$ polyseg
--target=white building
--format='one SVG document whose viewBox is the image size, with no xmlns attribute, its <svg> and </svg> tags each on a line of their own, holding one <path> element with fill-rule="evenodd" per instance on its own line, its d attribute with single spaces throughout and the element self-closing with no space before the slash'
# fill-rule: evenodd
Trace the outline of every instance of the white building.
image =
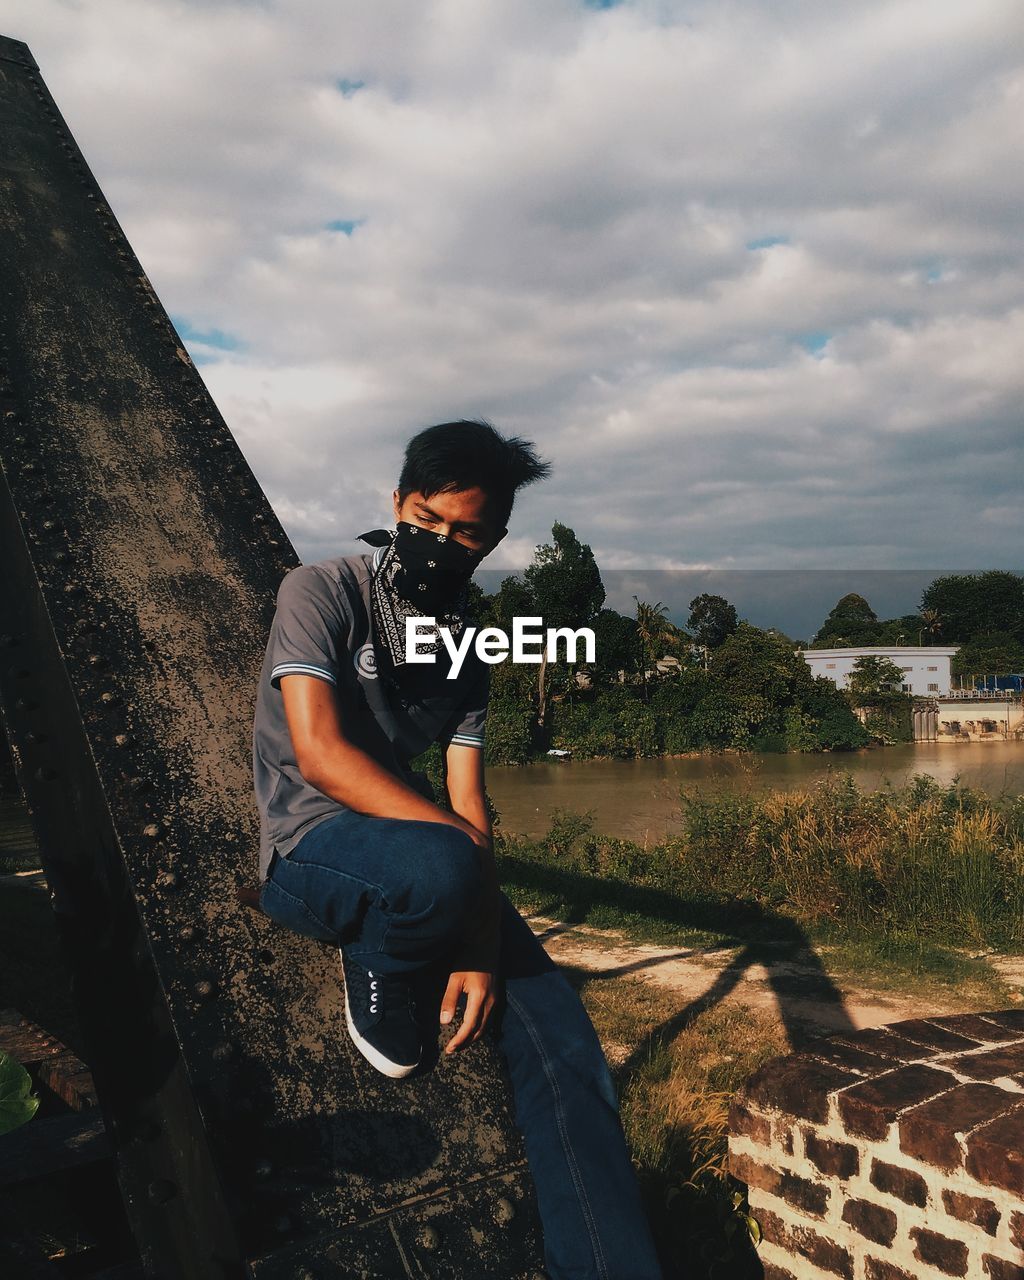
<svg viewBox="0 0 1024 1280">
<path fill-rule="evenodd" d="M 947 695 L 951 687 L 951 659 L 960 646 L 942 647 L 895 646 L 865 646 L 854 648 L 809 649 L 800 651 L 814 674 L 829 677 L 841 688 L 845 688 L 857 659 L 866 656 L 875 656 L 888 659 L 903 671 L 902 689 L 906 692 L 922 697 Z"/>
</svg>

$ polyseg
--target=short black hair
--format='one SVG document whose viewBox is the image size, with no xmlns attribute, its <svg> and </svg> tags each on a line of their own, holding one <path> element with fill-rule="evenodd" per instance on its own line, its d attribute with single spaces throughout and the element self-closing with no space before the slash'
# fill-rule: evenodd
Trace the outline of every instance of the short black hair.
<svg viewBox="0 0 1024 1280">
<path fill-rule="evenodd" d="M 491 424 L 481 420 L 462 420 L 429 426 L 420 431 L 408 443 L 398 485 L 400 503 L 412 492 L 421 492 L 426 498 L 437 492 L 456 492 L 478 486 L 488 495 L 501 528 L 505 526 L 512 509 L 516 491 L 523 485 L 544 477 L 550 472 L 551 464 L 538 458 L 531 442 L 518 437 L 502 437 Z"/>
</svg>

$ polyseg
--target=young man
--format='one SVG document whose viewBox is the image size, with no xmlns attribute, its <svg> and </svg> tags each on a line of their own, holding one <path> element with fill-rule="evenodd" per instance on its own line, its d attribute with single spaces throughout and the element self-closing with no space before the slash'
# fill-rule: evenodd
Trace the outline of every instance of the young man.
<svg viewBox="0 0 1024 1280">
<path fill-rule="evenodd" d="M 291 569 L 280 586 L 258 693 L 253 734 L 255 792 L 261 815 L 261 907 L 280 924 L 338 946 L 344 975 L 346 1022 L 355 1047 L 374 1067 L 392 1077 L 406 1076 L 419 1064 L 422 1049 L 408 975 L 436 961 L 450 974 L 438 1014 L 441 1025 L 453 1021 L 460 997 L 466 996 L 461 1025 L 445 1047 L 448 1054 L 479 1038 L 501 997 L 495 1028 L 513 1085 L 517 1118 L 534 1180 L 551 1279 L 661 1280 L 618 1112 L 615 1092 L 596 1034 L 575 992 L 498 887 L 484 791 L 483 751 L 490 668 L 471 649 L 457 678 L 447 679 L 450 661 L 438 634 L 420 623 L 420 652 L 435 652 L 436 662 L 410 665 L 405 654 L 405 617 L 433 617 L 457 639 L 466 622 L 467 585 L 477 564 L 503 539 L 517 488 L 548 473 L 525 440 L 504 438 L 486 423 L 464 421 L 428 427 L 410 441 L 393 501 L 397 528 L 359 535 L 377 549 Z M 436 805 L 426 776 L 412 772 L 408 762 L 435 741 L 444 744 L 449 811 Z"/>
</svg>

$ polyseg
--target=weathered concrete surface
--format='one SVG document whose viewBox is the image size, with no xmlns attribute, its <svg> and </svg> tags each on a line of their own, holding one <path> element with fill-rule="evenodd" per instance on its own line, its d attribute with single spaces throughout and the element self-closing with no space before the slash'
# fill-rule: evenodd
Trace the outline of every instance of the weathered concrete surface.
<svg viewBox="0 0 1024 1280">
<path fill-rule="evenodd" d="M 119 1147 L 123 1190 L 150 1272 L 165 1276 L 316 1275 L 516 1277 L 534 1274 L 541 1258 L 531 1188 L 498 1056 L 486 1040 L 408 1081 L 392 1082 L 372 1071 L 347 1043 L 337 953 L 284 931 L 235 903 L 236 886 L 256 881 L 257 818 L 251 790 L 251 723 L 257 681 L 278 582 L 298 560 L 84 163 L 23 44 L 0 39 L 0 322 L 0 601 L 0 700 L 76 982 L 101 1102 Z"/>
</svg>

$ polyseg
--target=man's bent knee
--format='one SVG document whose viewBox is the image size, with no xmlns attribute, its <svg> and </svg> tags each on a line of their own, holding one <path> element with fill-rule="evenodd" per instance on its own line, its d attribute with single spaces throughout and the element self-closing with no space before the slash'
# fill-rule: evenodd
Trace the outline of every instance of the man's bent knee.
<svg viewBox="0 0 1024 1280">
<path fill-rule="evenodd" d="M 424 833 L 421 846 L 421 882 L 440 911 L 454 922 L 462 919 L 476 903 L 482 890 L 483 880 L 480 849 L 467 833 L 449 824 L 435 823 L 424 823 Z"/>
</svg>

